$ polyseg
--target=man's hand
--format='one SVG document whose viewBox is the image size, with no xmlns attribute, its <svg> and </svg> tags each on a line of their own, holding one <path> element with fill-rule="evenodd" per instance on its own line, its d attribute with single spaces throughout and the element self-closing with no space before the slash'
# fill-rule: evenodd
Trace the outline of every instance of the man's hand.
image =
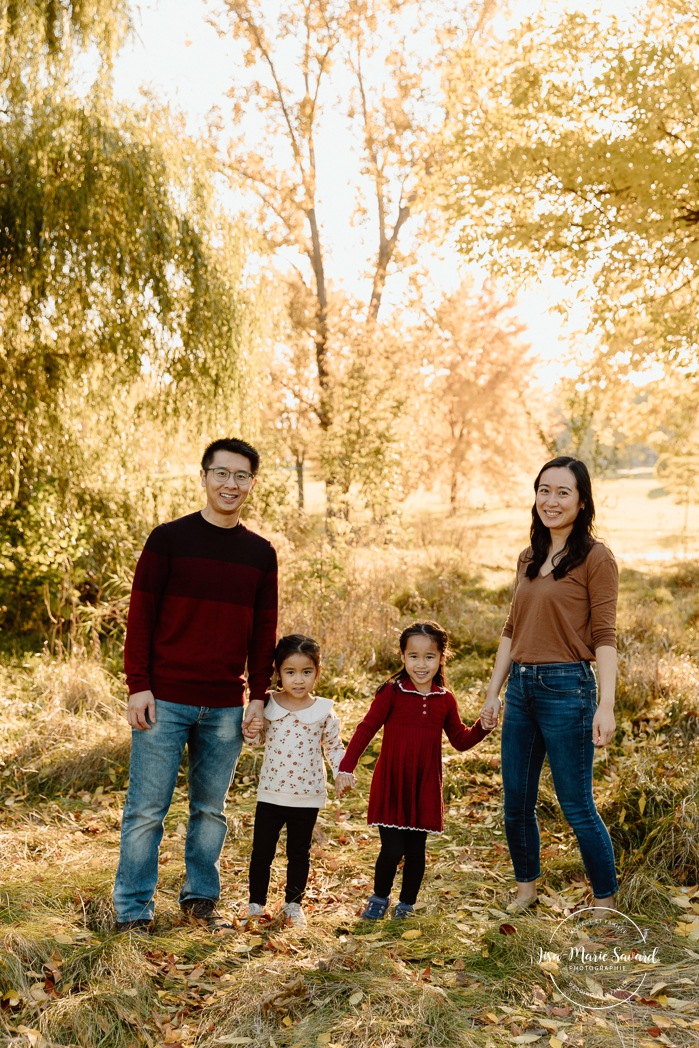
<svg viewBox="0 0 699 1048">
<path fill-rule="evenodd" d="M 127 720 L 130 726 L 138 730 L 149 730 L 156 721 L 156 715 L 155 698 L 151 690 L 146 690 L 129 696 L 127 711 Z"/>
<path fill-rule="evenodd" d="M 253 739 L 263 731 L 264 727 L 264 721 L 262 717 L 254 714 L 253 717 L 244 722 L 242 726 L 242 732 L 245 738 L 249 740 Z"/>
<path fill-rule="evenodd" d="M 243 734 L 247 735 L 245 729 L 253 718 L 263 718 L 264 714 L 264 700 L 257 699 L 248 701 L 243 720 Z"/>
</svg>

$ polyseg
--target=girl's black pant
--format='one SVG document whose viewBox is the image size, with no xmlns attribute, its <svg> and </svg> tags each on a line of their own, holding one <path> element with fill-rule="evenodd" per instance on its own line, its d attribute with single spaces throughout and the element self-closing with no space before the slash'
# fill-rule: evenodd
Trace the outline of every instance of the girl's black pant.
<svg viewBox="0 0 699 1048">
<path fill-rule="evenodd" d="M 252 851 L 249 872 L 249 901 L 262 905 L 266 903 L 272 865 L 282 828 L 286 825 L 287 832 L 286 847 L 287 860 L 286 903 L 302 901 L 307 883 L 310 865 L 310 850 L 312 835 L 319 809 L 313 808 L 284 806 L 258 801 L 255 816 Z"/>
<path fill-rule="evenodd" d="M 381 848 L 375 868 L 374 893 L 384 899 L 390 895 L 399 863 L 404 858 L 402 884 L 399 898 L 401 902 L 413 905 L 416 901 L 425 871 L 426 831 L 379 826 Z"/>
</svg>

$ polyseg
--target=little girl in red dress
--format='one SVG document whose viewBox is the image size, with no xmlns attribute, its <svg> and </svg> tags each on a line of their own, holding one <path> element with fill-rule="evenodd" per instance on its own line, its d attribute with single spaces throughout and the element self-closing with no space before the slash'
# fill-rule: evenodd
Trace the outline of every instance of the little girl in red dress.
<svg viewBox="0 0 699 1048">
<path fill-rule="evenodd" d="M 443 832 L 442 763 L 442 731 L 457 750 L 464 751 L 474 746 L 489 733 L 478 720 L 470 729 L 461 720 L 455 699 L 445 686 L 444 667 L 448 653 L 448 635 L 435 622 L 416 622 L 404 630 L 399 641 L 403 670 L 380 687 L 367 714 L 357 727 L 339 768 L 340 773 L 352 773 L 373 736 L 384 726 L 382 746 L 372 779 L 367 819 L 369 825 L 379 825 L 381 848 L 375 867 L 374 893 L 370 897 L 361 918 L 376 920 L 385 916 L 390 904 L 390 894 L 400 861 L 404 858 L 402 886 L 393 917 L 402 918 L 412 915 L 424 872 L 427 834 Z"/>
</svg>

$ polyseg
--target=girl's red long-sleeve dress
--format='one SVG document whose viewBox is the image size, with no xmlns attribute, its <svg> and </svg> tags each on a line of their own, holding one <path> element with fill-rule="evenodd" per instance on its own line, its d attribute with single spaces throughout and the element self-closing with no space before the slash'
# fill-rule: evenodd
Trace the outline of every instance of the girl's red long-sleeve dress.
<svg viewBox="0 0 699 1048">
<path fill-rule="evenodd" d="M 370 741 L 383 725 L 384 733 L 380 754 L 372 778 L 367 817 L 368 824 L 438 833 L 443 830 L 442 764 L 442 731 L 446 732 L 448 739 L 457 750 L 464 751 L 474 746 L 488 734 L 478 720 L 470 729 L 462 722 L 454 696 L 444 688 L 436 688 L 425 695 L 418 691 L 406 675 L 397 680 L 389 681 L 380 688 L 366 715 L 355 731 L 338 770 L 352 773 Z"/>
</svg>

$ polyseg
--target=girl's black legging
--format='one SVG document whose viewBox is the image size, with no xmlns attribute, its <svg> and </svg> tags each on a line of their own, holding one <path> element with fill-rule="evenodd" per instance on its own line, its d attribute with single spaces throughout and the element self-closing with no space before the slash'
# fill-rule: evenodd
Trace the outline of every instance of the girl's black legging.
<svg viewBox="0 0 699 1048">
<path fill-rule="evenodd" d="M 262 905 L 266 903 L 272 865 L 282 827 L 287 826 L 286 852 L 287 858 L 286 902 L 302 902 L 309 874 L 311 840 L 319 809 L 313 808 L 284 806 L 258 801 L 256 808 L 252 850 L 249 872 L 249 901 Z"/>
<path fill-rule="evenodd" d="M 383 898 L 389 897 L 399 864 L 404 857 L 403 875 L 400 896 L 400 902 L 413 905 L 416 901 L 425 871 L 426 831 L 379 826 L 381 849 L 375 866 L 374 894 Z"/>
</svg>

